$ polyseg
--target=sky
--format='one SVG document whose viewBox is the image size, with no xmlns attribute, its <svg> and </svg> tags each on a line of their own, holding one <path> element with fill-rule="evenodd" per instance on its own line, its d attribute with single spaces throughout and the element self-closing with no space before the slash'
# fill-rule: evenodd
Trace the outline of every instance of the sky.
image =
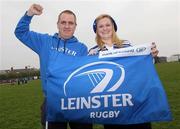
<svg viewBox="0 0 180 129">
<path fill-rule="evenodd" d="M 57 23 L 57 17 L 60 12 L 66 9 L 70 9 L 76 14 L 77 18 L 77 26 L 76 31 L 74 35 L 82 42 L 83 42 L 87 45 L 89 49 L 95 45 L 95 35 L 93 31 L 92 26 L 94 20 L 98 15 L 103 14 L 108 14 L 112 16 L 116 22 L 118 27 L 117 33 L 120 39 L 128 40 L 134 45 L 155 42 L 159 51 L 159 56 L 166 56 L 168 57 L 174 54 L 180 53 L 180 0 L 0 0 L 0 70 L 9 69 L 12 67 L 15 69 L 23 68 L 27 66 L 31 68 L 39 68 L 39 60 L 38 55 L 31 50 L 25 46 L 15 37 L 14 32 L 16 26 L 19 20 L 24 14 L 27 9 L 34 3 L 40 4 L 44 8 L 42 16 L 34 16 L 31 23 L 31 30 L 41 33 L 48 33 L 52 35 L 57 32 L 56 21 Z"/>
</svg>

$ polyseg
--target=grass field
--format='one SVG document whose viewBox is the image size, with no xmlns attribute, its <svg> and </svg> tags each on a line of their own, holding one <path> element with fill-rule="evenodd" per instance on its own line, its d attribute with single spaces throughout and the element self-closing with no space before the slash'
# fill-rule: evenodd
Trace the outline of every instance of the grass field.
<svg viewBox="0 0 180 129">
<path fill-rule="evenodd" d="M 41 129 L 40 120 L 40 107 L 42 100 L 42 94 L 40 85 L 40 81 L 32 81 L 27 84 L 23 85 L 0 85 L 0 129 Z M 171 111 L 172 111 L 174 120 L 171 122 L 165 122 L 153 123 L 153 129 L 180 129 L 180 63 L 165 63 L 161 64 L 156 64 L 156 66 L 158 73 L 166 91 L 169 103 L 170 103 Z M 94 129 L 103 129 L 101 125 L 96 125 L 95 124 Z"/>
</svg>

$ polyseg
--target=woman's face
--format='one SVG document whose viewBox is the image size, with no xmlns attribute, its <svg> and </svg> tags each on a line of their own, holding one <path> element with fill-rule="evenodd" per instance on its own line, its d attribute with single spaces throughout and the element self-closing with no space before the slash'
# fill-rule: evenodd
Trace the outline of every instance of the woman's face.
<svg viewBox="0 0 180 129">
<path fill-rule="evenodd" d="M 101 40 L 105 40 L 112 39 L 113 29 L 113 25 L 110 19 L 105 17 L 106 18 L 100 19 L 97 23 L 97 34 L 103 39 Z"/>
</svg>

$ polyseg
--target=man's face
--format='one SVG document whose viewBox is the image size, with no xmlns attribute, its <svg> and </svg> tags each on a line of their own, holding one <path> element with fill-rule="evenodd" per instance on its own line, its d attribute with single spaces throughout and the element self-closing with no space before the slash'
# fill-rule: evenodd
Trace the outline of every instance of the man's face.
<svg viewBox="0 0 180 129">
<path fill-rule="evenodd" d="M 60 37 L 64 39 L 68 39 L 72 37 L 74 33 L 76 27 L 76 23 L 74 15 L 66 13 L 63 13 L 59 18 L 57 25 L 57 29 L 58 27 Z"/>
</svg>

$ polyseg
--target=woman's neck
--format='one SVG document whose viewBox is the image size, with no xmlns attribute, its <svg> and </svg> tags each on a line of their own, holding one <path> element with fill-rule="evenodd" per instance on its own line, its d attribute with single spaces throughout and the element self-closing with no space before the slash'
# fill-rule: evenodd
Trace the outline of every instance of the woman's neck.
<svg viewBox="0 0 180 129">
<path fill-rule="evenodd" d="M 108 40 L 103 40 L 103 41 L 106 45 L 110 47 L 113 46 L 112 40 L 110 39 Z"/>
</svg>

